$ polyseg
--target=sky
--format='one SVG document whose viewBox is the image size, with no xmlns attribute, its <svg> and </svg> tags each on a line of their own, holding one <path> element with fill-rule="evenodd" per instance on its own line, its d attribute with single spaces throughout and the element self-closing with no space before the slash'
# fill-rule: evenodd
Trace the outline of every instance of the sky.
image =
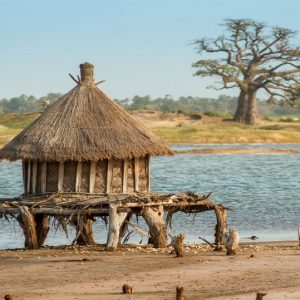
<svg viewBox="0 0 300 300">
<path fill-rule="evenodd" d="M 221 94 L 237 95 L 238 91 L 219 92 L 206 88 L 214 83 L 214 78 L 201 78 L 193 76 L 195 70 L 191 66 L 199 57 L 195 48 L 191 44 L 195 39 L 205 37 L 217 37 L 225 32 L 221 25 L 225 18 L 248 18 L 263 22 L 271 26 L 280 26 L 295 30 L 300 29 L 300 0 L 253 0 L 249 1 L 235 0 L 92 0 L 0 0 L 0 98 L 9 98 L 23 94 L 41 97 L 50 92 L 65 93 L 76 85 L 67 74 L 70 73 L 76 76 L 79 72 L 79 64 L 87 61 L 95 65 L 95 77 L 96 81 L 107 80 L 101 86 L 102 90 L 112 98 L 124 99 L 139 95 L 149 95 L 153 98 L 169 95 L 175 98 L 182 96 L 215 97 Z"/>
</svg>

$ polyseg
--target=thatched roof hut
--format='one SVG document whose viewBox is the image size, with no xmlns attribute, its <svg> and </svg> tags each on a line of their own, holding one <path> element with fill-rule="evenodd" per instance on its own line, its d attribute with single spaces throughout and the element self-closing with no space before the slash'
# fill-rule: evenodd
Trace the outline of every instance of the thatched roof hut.
<svg viewBox="0 0 300 300">
<path fill-rule="evenodd" d="M 134 119 L 124 110 L 104 94 L 97 86 L 94 80 L 93 73 L 94 66 L 88 63 L 80 64 L 81 77 L 76 81 L 78 85 L 47 108 L 42 115 L 20 133 L 10 142 L 0 150 L 0 158 L 12 161 L 23 160 L 23 172 L 25 192 L 33 194 L 51 192 L 86 192 L 91 193 L 149 191 L 150 187 L 149 162 L 149 156 L 172 155 L 172 151 L 155 137 L 148 129 Z"/>
</svg>

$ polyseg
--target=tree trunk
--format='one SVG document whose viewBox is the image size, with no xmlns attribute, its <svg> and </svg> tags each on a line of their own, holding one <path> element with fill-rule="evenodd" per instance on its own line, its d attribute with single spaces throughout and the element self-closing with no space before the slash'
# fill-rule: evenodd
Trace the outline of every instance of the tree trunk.
<svg viewBox="0 0 300 300">
<path fill-rule="evenodd" d="M 166 248 L 167 246 L 166 224 L 165 223 L 162 217 L 162 213 L 160 209 L 156 210 L 152 208 L 148 207 L 144 207 L 142 211 L 142 215 L 146 222 L 149 228 L 150 237 L 153 242 L 153 246 L 156 248 Z"/>
<path fill-rule="evenodd" d="M 49 231 L 49 221 L 47 216 L 40 214 L 36 214 L 34 217 L 36 225 L 36 232 L 38 244 L 39 247 L 43 246 L 43 244 L 47 237 L 47 235 Z"/>
<path fill-rule="evenodd" d="M 238 100 L 238 104 L 236 112 L 234 117 L 234 121 L 246 124 L 256 124 L 260 121 L 259 115 L 257 109 L 256 98 L 256 94 L 257 90 L 252 88 L 249 88 L 245 90 L 241 90 Z"/>
</svg>

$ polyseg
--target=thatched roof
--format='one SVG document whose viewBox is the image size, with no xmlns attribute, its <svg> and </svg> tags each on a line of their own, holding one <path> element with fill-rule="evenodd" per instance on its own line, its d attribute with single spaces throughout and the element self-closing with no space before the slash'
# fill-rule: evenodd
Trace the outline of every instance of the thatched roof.
<svg viewBox="0 0 300 300">
<path fill-rule="evenodd" d="M 93 65 L 86 63 L 81 65 L 81 77 L 78 81 L 78 85 L 47 108 L 42 115 L 20 133 L 9 143 L 0 150 L 0 159 L 7 159 L 12 161 L 19 160 L 62 161 L 73 160 L 80 161 L 106 159 L 129 159 L 135 157 L 170 155 L 174 153 L 140 123 L 135 120 L 124 110 L 103 93 L 94 82 L 93 75 Z"/>
</svg>

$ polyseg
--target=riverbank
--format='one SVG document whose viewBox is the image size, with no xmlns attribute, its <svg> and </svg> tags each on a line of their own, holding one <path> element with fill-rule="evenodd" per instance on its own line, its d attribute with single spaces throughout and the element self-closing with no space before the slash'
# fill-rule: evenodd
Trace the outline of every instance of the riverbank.
<svg viewBox="0 0 300 300">
<path fill-rule="evenodd" d="M 298 242 L 259 243 L 249 243 L 241 245 L 237 256 L 226 256 L 224 252 L 212 252 L 208 245 L 202 245 L 191 244 L 185 248 L 185 254 L 183 258 L 175 258 L 169 250 L 137 247 L 123 248 L 113 253 L 105 252 L 102 246 L 84 247 L 69 247 L 65 249 L 51 248 L 46 248 L 34 251 L 24 250 L 1 250 L 0 254 L 1 298 L 6 294 L 10 294 L 16 299 L 46 299 L 50 300 L 63 299 L 67 300 L 76 299 L 80 300 L 93 299 L 113 300 L 120 299 L 175 299 L 175 286 L 181 285 L 185 288 L 187 299 L 255 299 L 256 291 L 263 291 L 268 293 L 266 299 L 300 299 L 300 274 L 299 270 L 300 260 L 300 250 Z M 131 283 L 134 287 L 134 295 L 121 295 L 121 288 L 124 283 Z"/>
<path fill-rule="evenodd" d="M 263 120 L 259 125 L 245 125 L 234 122 L 231 122 L 220 117 L 210 117 L 205 115 L 201 116 L 193 114 L 175 113 L 167 113 L 152 111 L 130 111 L 131 115 L 149 128 L 165 142 L 169 144 L 177 144 L 181 143 L 196 144 L 272 144 L 291 144 L 300 143 L 300 122 L 267 121 Z M 8 142 L 25 127 L 35 120 L 39 115 L 39 113 L 33 113 L 21 115 L 12 114 L 0 115 L 0 147 Z"/>
</svg>

